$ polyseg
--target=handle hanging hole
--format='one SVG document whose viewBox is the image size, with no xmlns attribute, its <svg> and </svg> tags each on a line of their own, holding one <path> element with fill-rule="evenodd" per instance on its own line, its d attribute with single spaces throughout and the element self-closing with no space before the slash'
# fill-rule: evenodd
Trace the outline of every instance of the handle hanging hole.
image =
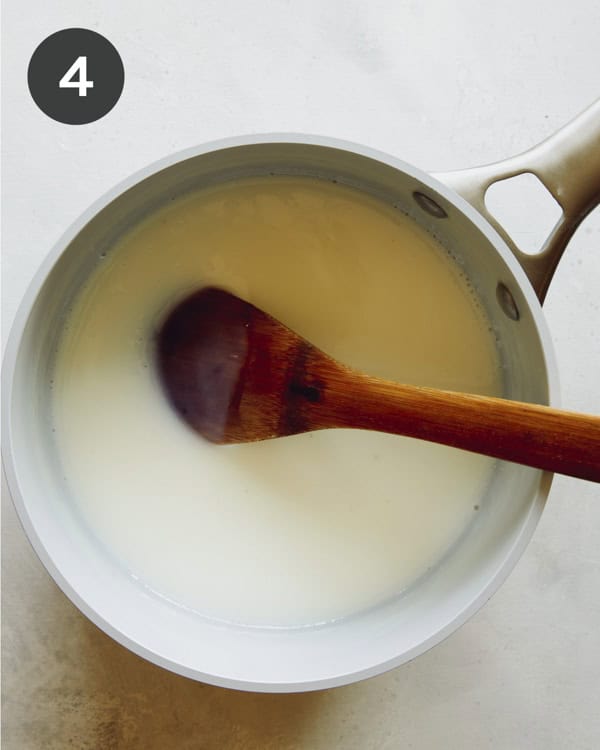
<svg viewBox="0 0 600 750">
<path fill-rule="evenodd" d="M 562 215 L 562 208 L 539 179 L 532 172 L 525 172 L 513 177 L 509 177 L 492 183 L 485 193 L 485 203 L 488 210 L 499 222 L 518 248 L 524 253 L 531 255 L 539 254 L 544 248 L 545 242 Z"/>
</svg>

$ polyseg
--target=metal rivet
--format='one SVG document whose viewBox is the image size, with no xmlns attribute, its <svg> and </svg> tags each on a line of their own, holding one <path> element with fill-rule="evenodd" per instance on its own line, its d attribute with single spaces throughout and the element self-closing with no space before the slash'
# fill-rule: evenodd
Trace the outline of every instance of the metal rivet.
<svg viewBox="0 0 600 750">
<path fill-rule="evenodd" d="M 514 321 L 518 321 L 520 317 L 519 310 L 512 294 L 508 288 L 504 283 L 499 282 L 496 291 L 496 295 L 499 305 L 507 316 Z"/>
<path fill-rule="evenodd" d="M 437 218 L 447 218 L 447 213 L 443 207 L 442 207 L 430 197 L 420 192 L 416 191 L 413 194 L 413 198 L 422 209 L 431 215 L 435 216 Z"/>
</svg>

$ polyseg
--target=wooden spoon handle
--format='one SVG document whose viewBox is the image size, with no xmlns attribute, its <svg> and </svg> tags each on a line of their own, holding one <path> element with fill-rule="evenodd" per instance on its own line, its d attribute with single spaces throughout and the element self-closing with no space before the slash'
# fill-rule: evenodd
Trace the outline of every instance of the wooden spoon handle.
<svg viewBox="0 0 600 750">
<path fill-rule="evenodd" d="M 340 382 L 346 378 L 333 377 L 335 394 L 331 393 L 332 382 L 329 378 L 328 398 L 321 404 L 324 426 L 351 427 L 376 430 L 423 439 L 530 466 L 593 481 L 600 482 L 600 417 L 558 410 L 549 407 L 501 399 L 398 384 L 349 372 L 345 386 Z"/>
</svg>

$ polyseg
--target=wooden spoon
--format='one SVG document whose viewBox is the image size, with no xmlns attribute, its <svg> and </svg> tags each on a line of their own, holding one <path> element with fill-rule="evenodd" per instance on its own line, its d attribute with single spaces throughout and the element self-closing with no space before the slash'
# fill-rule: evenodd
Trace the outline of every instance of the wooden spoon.
<svg viewBox="0 0 600 750">
<path fill-rule="evenodd" d="M 335 427 L 368 429 L 414 437 L 593 481 L 600 481 L 600 417 L 572 413 L 538 405 L 400 384 L 371 377 L 337 362 L 266 313 L 226 291 L 208 287 L 187 297 L 170 313 L 158 335 L 157 348 L 158 367 L 166 394 L 175 410 L 192 427 L 211 442 L 222 444 L 249 442 Z"/>
</svg>

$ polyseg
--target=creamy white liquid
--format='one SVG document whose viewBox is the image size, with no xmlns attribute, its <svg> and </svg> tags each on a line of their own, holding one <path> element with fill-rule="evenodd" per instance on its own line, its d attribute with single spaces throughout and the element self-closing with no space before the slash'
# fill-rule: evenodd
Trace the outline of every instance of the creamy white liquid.
<svg viewBox="0 0 600 750">
<path fill-rule="evenodd" d="M 204 190 L 169 205 L 133 230 L 109 252 L 75 303 L 59 349 L 54 376 L 54 414 L 57 442 L 73 502 L 104 547 L 153 591 L 205 615 L 239 623 L 289 626 L 322 622 L 354 613 L 397 595 L 442 558 L 471 520 L 494 465 L 490 459 L 405 438 L 351 430 L 326 431 L 255 444 L 225 447 L 211 446 L 179 420 L 164 397 L 154 369 L 153 339 L 157 326 L 171 306 L 194 289 L 207 285 L 223 286 L 265 310 L 338 359 L 370 373 L 400 381 L 489 394 L 500 394 L 499 362 L 488 323 L 453 259 L 426 233 L 398 211 L 353 189 L 306 178 L 266 177 Z"/>
</svg>

